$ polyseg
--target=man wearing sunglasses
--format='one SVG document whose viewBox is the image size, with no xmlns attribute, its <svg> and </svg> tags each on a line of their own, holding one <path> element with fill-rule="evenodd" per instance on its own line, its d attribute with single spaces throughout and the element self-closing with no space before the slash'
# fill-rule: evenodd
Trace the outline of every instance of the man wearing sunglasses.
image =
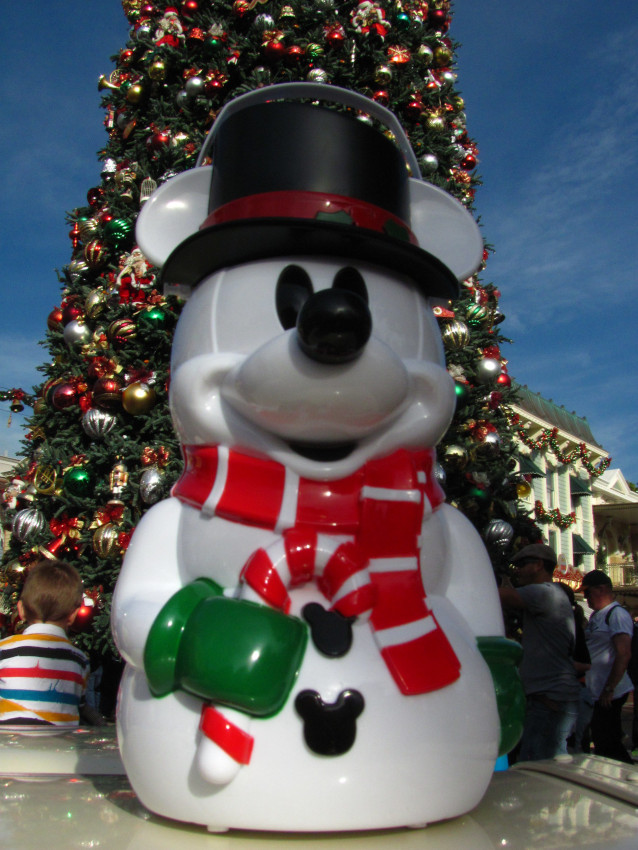
<svg viewBox="0 0 638 850">
<path fill-rule="evenodd" d="M 534 760 L 548 758 L 567 753 L 567 740 L 577 719 L 580 687 L 573 661 L 575 638 L 574 616 L 568 596 L 552 579 L 557 560 L 554 550 L 546 544 L 538 543 L 525 546 L 511 559 L 515 569 L 515 587 L 502 586 L 499 590 L 502 604 L 505 608 L 521 609 L 523 613 L 523 657 L 520 670 L 527 701 L 525 720 L 519 755 L 519 760 Z"/>
</svg>

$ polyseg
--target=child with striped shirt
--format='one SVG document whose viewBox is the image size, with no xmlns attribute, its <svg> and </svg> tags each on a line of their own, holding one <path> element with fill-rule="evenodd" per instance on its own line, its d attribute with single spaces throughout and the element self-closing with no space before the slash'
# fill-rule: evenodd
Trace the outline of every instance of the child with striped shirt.
<svg viewBox="0 0 638 850">
<path fill-rule="evenodd" d="M 18 605 L 18 614 L 28 623 L 23 632 L 0 640 L 0 724 L 77 726 L 79 721 L 79 706 L 84 694 L 89 673 L 89 660 L 85 654 L 71 643 L 66 632 L 73 622 L 83 601 L 82 581 L 76 569 L 65 562 L 48 560 L 39 563 L 30 568 Z"/>
</svg>

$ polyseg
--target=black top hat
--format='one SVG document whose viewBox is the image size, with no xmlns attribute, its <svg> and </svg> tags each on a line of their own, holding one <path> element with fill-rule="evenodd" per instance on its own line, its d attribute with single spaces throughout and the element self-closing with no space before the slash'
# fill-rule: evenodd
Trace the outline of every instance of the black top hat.
<svg viewBox="0 0 638 850">
<path fill-rule="evenodd" d="M 342 257 L 374 263 L 411 277 L 425 294 L 450 298 L 458 294 L 458 283 L 453 273 L 437 257 L 420 247 L 410 228 L 410 196 L 406 163 L 400 151 L 380 130 L 346 113 L 303 102 L 272 101 L 246 107 L 227 117 L 214 142 L 208 216 L 199 229 L 179 244 L 167 258 L 162 271 L 162 282 L 195 285 L 217 269 L 270 257 L 304 255 Z"/>
</svg>

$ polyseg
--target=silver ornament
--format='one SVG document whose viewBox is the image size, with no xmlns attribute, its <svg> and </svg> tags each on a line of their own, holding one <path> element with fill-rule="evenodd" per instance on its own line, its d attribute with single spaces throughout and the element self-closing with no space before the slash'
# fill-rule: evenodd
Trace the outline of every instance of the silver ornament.
<svg viewBox="0 0 638 850">
<path fill-rule="evenodd" d="M 69 347 L 85 344 L 88 340 L 90 333 L 88 328 L 85 323 L 78 320 L 74 320 L 65 325 L 63 334 L 65 342 Z"/>
<path fill-rule="evenodd" d="M 193 76 L 186 81 L 184 89 L 189 97 L 196 97 L 204 92 L 205 83 L 203 78 L 198 76 Z"/>
<path fill-rule="evenodd" d="M 66 273 L 71 283 L 75 282 L 84 274 L 88 271 L 88 265 L 84 260 L 78 259 L 73 259 L 65 268 Z"/>
<path fill-rule="evenodd" d="M 150 36 L 153 31 L 150 25 L 145 23 L 143 23 L 136 28 L 134 27 L 131 31 L 131 36 L 136 40 L 142 40 Z"/>
<path fill-rule="evenodd" d="M 38 535 L 43 532 L 46 526 L 46 521 L 44 516 L 37 508 L 27 508 L 18 512 L 14 517 L 12 525 L 12 533 L 15 538 L 21 542 L 26 543 L 31 541 Z"/>
<path fill-rule="evenodd" d="M 274 20 L 271 15 L 265 14 L 258 14 L 255 19 L 253 25 L 257 29 L 263 31 L 272 30 L 275 28 L 275 24 Z"/>
<path fill-rule="evenodd" d="M 104 160 L 101 172 L 102 177 L 116 173 L 117 169 L 117 163 L 115 159 L 111 158 L 108 158 Z"/>
<path fill-rule="evenodd" d="M 485 438 L 480 445 L 481 448 L 485 454 L 494 455 L 498 454 L 500 451 L 501 438 L 497 432 L 490 431 L 486 434 Z"/>
<path fill-rule="evenodd" d="M 428 45 L 423 44 L 419 46 L 416 52 L 416 59 L 428 68 L 431 65 L 434 59 L 434 54 L 432 50 Z"/>
<path fill-rule="evenodd" d="M 329 77 L 328 73 L 324 70 L 319 68 L 314 68 L 306 75 L 306 80 L 310 82 L 327 83 L 329 82 Z"/>
<path fill-rule="evenodd" d="M 106 411 L 95 408 L 86 411 L 82 419 L 82 426 L 86 434 L 95 439 L 102 439 L 111 431 L 114 426 L 116 421 L 116 417 Z"/>
<path fill-rule="evenodd" d="M 483 535 L 486 542 L 498 548 L 505 549 L 511 542 L 514 535 L 514 531 L 511 525 L 504 520 L 498 519 L 490 521 L 484 530 Z"/>
<path fill-rule="evenodd" d="M 436 462 L 433 467 L 433 474 L 435 479 L 441 487 L 445 487 L 447 476 L 446 472 L 444 468 L 440 463 Z"/>
<path fill-rule="evenodd" d="M 422 169 L 426 173 L 432 173 L 436 171 L 438 167 L 439 163 L 438 158 L 433 154 L 426 154 L 420 158 L 419 163 Z"/>
<path fill-rule="evenodd" d="M 477 378 L 479 382 L 484 385 L 494 382 L 501 373 L 501 362 L 495 358 L 487 358 L 487 357 L 480 360 L 477 366 Z"/>
<path fill-rule="evenodd" d="M 188 102 L 190 98 L 188 93 L 184 88 L 178 91 L 175 97 L 176 104 L 179 109 L 182 109 Z"/>
<path fill-rule="evenodd" d="M 150 505 L 155 503 L 161 498 L 162 492 L 162 475 L 156 466 L 151 466 L 143 472 L 140 478 L 140 496 L 145 503 Z"/>
</svg>

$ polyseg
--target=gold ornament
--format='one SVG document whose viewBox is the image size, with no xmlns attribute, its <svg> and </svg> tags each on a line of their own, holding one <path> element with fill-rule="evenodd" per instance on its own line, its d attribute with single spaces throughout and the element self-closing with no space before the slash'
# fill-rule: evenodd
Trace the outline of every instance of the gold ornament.
<svg viewBox="0 0 638 850">
<path fill-rule="evenodd" d="M 135 105 L 139 103 L 142 99 L 144 95 L 144 89 L 142 85 L 138 84 L 133 84 L 135 85 L 131 85 L 127 92 L 126 96 L 126 100 L 130 103 Z"/>
<path fill-rule="evenodd" d="M 132 415 L 140 415 L 148 413 L 156 403 L 156 394 L 154 388 L 143 382 L 134 382 L 126 387 L 122 393 L 122 405 L 127 412 Z"/>
<path fill-rule="evenodd" d="M 95 218 L 90 218 L 78 222 L 79 228 L 79 234 L 81 242 L 85 244 L 91 240 L 97 229 L 98 223 Z"/>
<path fill-rule="evenodd" d="M 57 476 L 55 468 L 47 463 L 37 467 L 34 474 L 33 484 L 37 492 L 43 495 L 50 495 L 54 493 L 56 484 Z"/>
<path fill-rule="evenodd" d="M 161 59 L 157 59 L 149 66 L 149 76 L 152 80 L 157 81 L 163 81 L 166 76 L 166 66 L 165 62 Z"/>
<path fill-rule="evenodd" d="M 456 320 L 446 324 L 442 332 L 442 337 L 445 347 L 452 350 L 459 350 L 466 346 L 470 340 L 470 335 L 468 326 L 463 322 Z"/>
<path fill-rule="evenodd" d="M 120 553 L 119 538 L 119 533 L 116 526 L 112 523 L 105 523 L 96 529 L 93 535 L 92 540 L 93 549 L 98 557 L 103 560 Z"/>
<path fill-rule="evenodd" d="M 391 82 L 393 74 L 392 69 L 387 65 L 380 65 L 375 70 L 375 81 L 380 84 L 386 85 Z"/>
<path fill-rule="evenodd" d="M 434 58 L 435 62 L 438 67 L 442 67 L 449 66 L 452 60 L 452 51 L 446 46 L 442 45 L 437 47 L 434 51 Z"/>
<path fill-rule="evenodd" d="M 95 289 L 90 292 L 85 301 L 85 311 L 87 318 L 94 319 L 102 312 L 105 306 L 105 295 L 103 290 Z"/>
<path fill-rule="evenodd" d="M 522 481 L 517 483 L 516 488 L 519 499 L 523 499 L 527 498 L 530 494 L 532 490 L 531 485 L 526 481 Z"/>
<path fill-rule="evenodd" d="M 468 452 L 461 446 L 453 444 L 447 447 L 444 455 L 447 466 L 459 470 L 464 469 L 467 464 L 469 459 Z"/>
</svg>

